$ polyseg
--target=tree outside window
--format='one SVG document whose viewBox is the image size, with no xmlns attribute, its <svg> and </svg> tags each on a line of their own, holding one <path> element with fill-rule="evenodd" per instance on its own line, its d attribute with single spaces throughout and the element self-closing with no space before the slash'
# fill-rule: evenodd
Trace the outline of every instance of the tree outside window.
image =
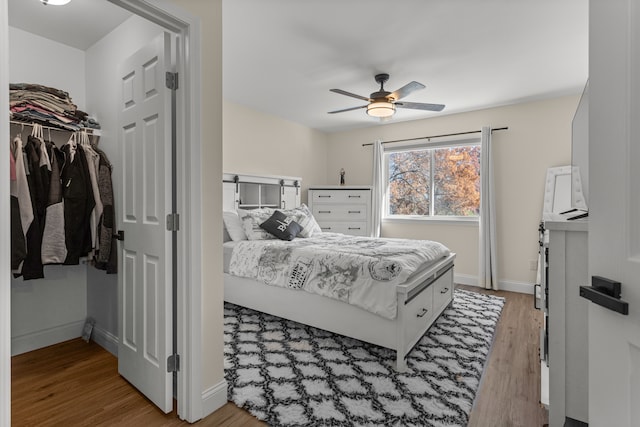
<svg viewBox="0 0 640 427">
<path fill-rule="evenodd" d="M 471 217 L 479 215 L 480 193 L 480 145 L 458 145 L 387 153 L 388 175 L 388 215 L 415 216 L 448 216 Z"/>
</svg>

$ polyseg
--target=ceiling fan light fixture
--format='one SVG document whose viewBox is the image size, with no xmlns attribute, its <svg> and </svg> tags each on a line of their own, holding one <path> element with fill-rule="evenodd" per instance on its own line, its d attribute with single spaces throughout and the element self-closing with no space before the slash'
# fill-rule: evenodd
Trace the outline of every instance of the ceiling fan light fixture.
<svg viewBox="0 0 640 427">
<path fill-rule="evenodd" d="M 70 2 L 72 0 L 39 0 L 45 5 L 52 5 L 59 6 L 64 5 Z"/>
<path fill-rule="evenodd" d="M 391 117 L 395 112 L 395 106 L 393 103 L 386 101 L 375 101 L 370 103 L 367 107 L 367 114 L 373 117 L 383 118 L 387 117 Z"/>
</svg>

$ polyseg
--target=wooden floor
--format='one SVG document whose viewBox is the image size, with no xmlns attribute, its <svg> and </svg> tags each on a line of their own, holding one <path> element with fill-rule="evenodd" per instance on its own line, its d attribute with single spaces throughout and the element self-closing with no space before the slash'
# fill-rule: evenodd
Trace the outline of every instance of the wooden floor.
<svg viewBox="0 0 640 427">
<path fill-rule="evenodd" d="M 117 374 L 117 359 L 94 343 L 89 344 L 77 339 L 12 358 L 12 426 L 176 426 L 189 424 L 180 421 L 175 414 L 164 415 Z M 541 313 L 533 309 L 533 296 L 507 292 L 488 292 L 507 298 L 498 327 L 492 351 L 468 425 L 472 427 L 496 427 L 541 426 L 547 422 L 547 412 L 539 406 L 539 388 L 538 335 L 541 322 Z M 197 423 L 198 426 L 235 427 L 250 427 L 266 425 L 229 402 L 215 413 Z M 469 290 L 480 291 L 476 287 L 462 287 Z"/>
</svg>

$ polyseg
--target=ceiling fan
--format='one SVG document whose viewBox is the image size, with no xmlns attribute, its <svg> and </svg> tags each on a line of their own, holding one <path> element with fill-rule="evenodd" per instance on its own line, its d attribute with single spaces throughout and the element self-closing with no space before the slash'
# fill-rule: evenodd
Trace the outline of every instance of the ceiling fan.
<svg viewBox="0 0 640 427">
<path fill-rule="evenodd" d="M 423 84 L 413 81 L 393 92 L 384 91 L 384 84 L 389 78 L 389 74 L 384 73 L 375 75 L 375 81 L 380 84 L 380 90 L 376 92 L 371 93 L 369 98 L 338 89 L 330 89 L 330 91 L 369 102 L 369 104 L 361 106 L 337 110 L 328 112 L 330 114 L 345 112 L 365 108 L 367 109 L 367 114 L 374 117 L 385 118 L 391 117 L 395 112 L 396 108 L 402 108 L 432 111 L 440 111 L 444 109 L 445 105 L 441 104 L 437 104 L 406 102 L 400 102 L 398 101 L 416 90 L 426 88 Z"/>
</svg>

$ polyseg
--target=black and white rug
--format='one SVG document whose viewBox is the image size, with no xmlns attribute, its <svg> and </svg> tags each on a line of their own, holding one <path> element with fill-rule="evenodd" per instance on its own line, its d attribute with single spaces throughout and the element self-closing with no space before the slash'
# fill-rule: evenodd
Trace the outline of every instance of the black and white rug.
<svg viewBox="0 0 640 427">
<path fill-rule="evenodd" d="M 225 375 L 229 388 L 229 399 L 271 426 L 466 426 L 504 302 L 503 298 L 456 289 L 453 302 L 425 335 L 407 358 L 409 370 L 401 374 L 394 371 L 395 353 L 390 350 L 227 303 L 224 308 L 225 336 Z"/>
</svg>

